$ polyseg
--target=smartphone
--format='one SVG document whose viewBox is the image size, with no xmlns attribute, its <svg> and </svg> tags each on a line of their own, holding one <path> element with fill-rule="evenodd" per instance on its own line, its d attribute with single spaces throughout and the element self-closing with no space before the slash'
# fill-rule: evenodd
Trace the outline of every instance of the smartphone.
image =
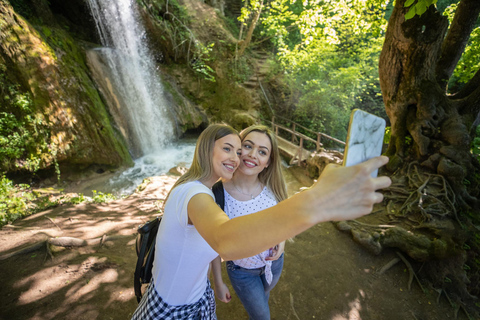
<svg viewBox="0 0 480 320">
<path fill-rule="evenodd" d="M 383 118 L 374 115 L 359 109 L 354 109 L 351 114 L 348 130 L 343 163 L 344 166 L 350 166 L 355 165 L 377 156 L 381 155 L 383 144 L 386 122 Z M 372 177 L 376 177 L 378 173 L 378 169 L 372 173 Z"/>
</svg>

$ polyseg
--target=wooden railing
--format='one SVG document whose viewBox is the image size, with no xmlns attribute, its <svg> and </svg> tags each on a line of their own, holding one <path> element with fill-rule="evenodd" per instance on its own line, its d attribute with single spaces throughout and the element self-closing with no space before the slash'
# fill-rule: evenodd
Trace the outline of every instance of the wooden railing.
<svg viewBox="0 0 480 320">
<path fill-rule="evenodd" d="M 316 132 L 290 120 L 279 116 L 274 116 L 271 121 L 267 120 L 262 120 L 269 123 L 270 123 L 274 132 L 278 135 L 280 129 L 291 134 L 291 142 L 294 143 L 298 142 L 297 137 L 301 139 L 306 140 L 313 142 L 316 146 L 316 151 L 320 150 L 323 145 L 322 138 L 330 140 L 340 145 L 344 146 L 345 142 L 320 132 Z M 292 123 L 292 128 L 288 128 L 277 123 L 275 123 L 275 118 L 281 118 L 291 123 Z M 302 128 L 304 131 L 309 132 L 313 135 L 316 136 L 316 140 L 303 134 L 300 132 L 296 131 L 296 128 Z"/>
<path fill-rule="evenodd" d="M 297 154 L 298 160 L 298 164 L 301 163 L 304 146 L 304 141 L 309 141 L 315 144 L 316 148 L 318 152 L 323 145 L 322 139 L 328 139 L 334 142 L 343 146 L 345 145 L 345 142 L 320 132 L 316 132 L 307 128 L 288 119 L 278 116 L 276 117 L 281 118 L 291 123 L 292 123 L 292 127 L 288 128 L 275 122 L 275 115 L 271 121 L 267 120 L 263 120 L 271 125 L 273 130 L 278 137 L 279 135 L 279 130 L 282 130 L 290 134 L 291 134 L 291 143 L 298 144 L 298 150 Z M 306 132 L 308 132 L 317 137 L 315 139 L 310 137 L 300 132 L 296 131 L 298 127 L 301 128 Z"/>
</svg>

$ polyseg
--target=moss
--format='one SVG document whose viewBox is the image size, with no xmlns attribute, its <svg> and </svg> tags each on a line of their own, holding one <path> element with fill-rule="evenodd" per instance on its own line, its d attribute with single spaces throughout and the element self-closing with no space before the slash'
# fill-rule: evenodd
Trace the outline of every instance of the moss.
<svg viewBox="0 0 480 320">
<path fill-rule="evenodd" d="M 19 93 L 29 93 L 32 101 L 31 108 L 33 116 L 42 126 L 42 139 L 36 146 L 25 148 L 26 152 L 16 160 L 21 168 L 34 171 L 40 168 L 45 168 L 53 165 L 57 166 L 57 161 L 76 163 L 95 163 L 118 166 L 124 164 L 132 164 L 131 158 L 122 137 L 112 126 L 110 117 L 100 96 L 89 75 L 84 50 L 79 47 L 67 31 L 54 24 L 32 26 L 11 11 L 6 7 L 1 8 L 9 13 L 2 16 L 2 41 L 0 48 L 8 66 L 9 82 L 8 86 L 15 86 Z M 27 159 L 40 159 L 40 167 L 26 166 Z M 26 114 L 19 114 L 18 121 L 26 118 Z"/>
</svg>

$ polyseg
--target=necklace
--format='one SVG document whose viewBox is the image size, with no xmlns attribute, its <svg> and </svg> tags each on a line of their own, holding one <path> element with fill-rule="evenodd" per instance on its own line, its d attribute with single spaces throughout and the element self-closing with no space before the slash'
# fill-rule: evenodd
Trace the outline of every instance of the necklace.
<svg viewBox="0 0 480 320">
<path fill-rule="evenodd" d="M 256 191 L 258 186 L 261 186 L 261 183 L 259 183 L 257 187 L 253 190 L 254 192 L 250 194 L 242 192 L 240 189 L 239 190 L 233 181 L 232 182 L 232 183 L 235 189 L 240 193 L 244 195 L 249 196 L 252 198 L 250 199 L 254 199 L 254 196 L 253 195 L 255 191 Z"/>
</svg>

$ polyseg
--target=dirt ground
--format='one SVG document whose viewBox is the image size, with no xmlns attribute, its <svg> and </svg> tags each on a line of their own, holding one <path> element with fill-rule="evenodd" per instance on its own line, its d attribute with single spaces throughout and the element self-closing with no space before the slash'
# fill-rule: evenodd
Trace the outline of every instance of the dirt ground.
<svg viewBox="0 0 480 320">
<path fill-rule="evenodd" d="M 31 216 L 0 229 L 0 319 L 43 319 L 129 319 L 137 305 L 133 289 L 133 275 L 136 259 L 134 245 L 137 226 L 155 216 L 166 193 L 177 178 L 171 176 L 154 177 L 146 189 L 127 198 L 103 204 L 64 205 Z M 373 256 L 353 241 L 349 235 L 338 231 L 330 222 L 315 226 L 286 243 L 285 264 L 280 281 L 271 294 L 270 302 L 272 319 L 379 320 L 401 320 L 405 319 L 428 320 L 455 319 L 455 312 L 444 296 L 437 299 L 438 294 L 434 290 L 424 293 L 414 281 L 408 291 L 409 275 L 405 265 L 399 262 L 382 274 L 379 270 L 396 257 L 395 251 L 386 252 L 379 256 Z M 102 243 L 75 248 L 54 247 L 49 251 L 44 243 L 47 238 L 68 237 L 83 239 L 98 239 L 107 234 Z M 244 319 L 248 318 L 231 286 L 232 301 L 227 304 L 217 301 L 217 314 L 219 319 Z M 286 171 L 290 195 L 310 183 L 307 179 L 295 179 L 290 171 Z M 37 249 L 8 257 L 8 254 L 38 243 Z M 468 319 L 460 311 L 456 319 Z M 224 279 L 229 285 L 227 275 L 224 271 Z"/>
</svg>

